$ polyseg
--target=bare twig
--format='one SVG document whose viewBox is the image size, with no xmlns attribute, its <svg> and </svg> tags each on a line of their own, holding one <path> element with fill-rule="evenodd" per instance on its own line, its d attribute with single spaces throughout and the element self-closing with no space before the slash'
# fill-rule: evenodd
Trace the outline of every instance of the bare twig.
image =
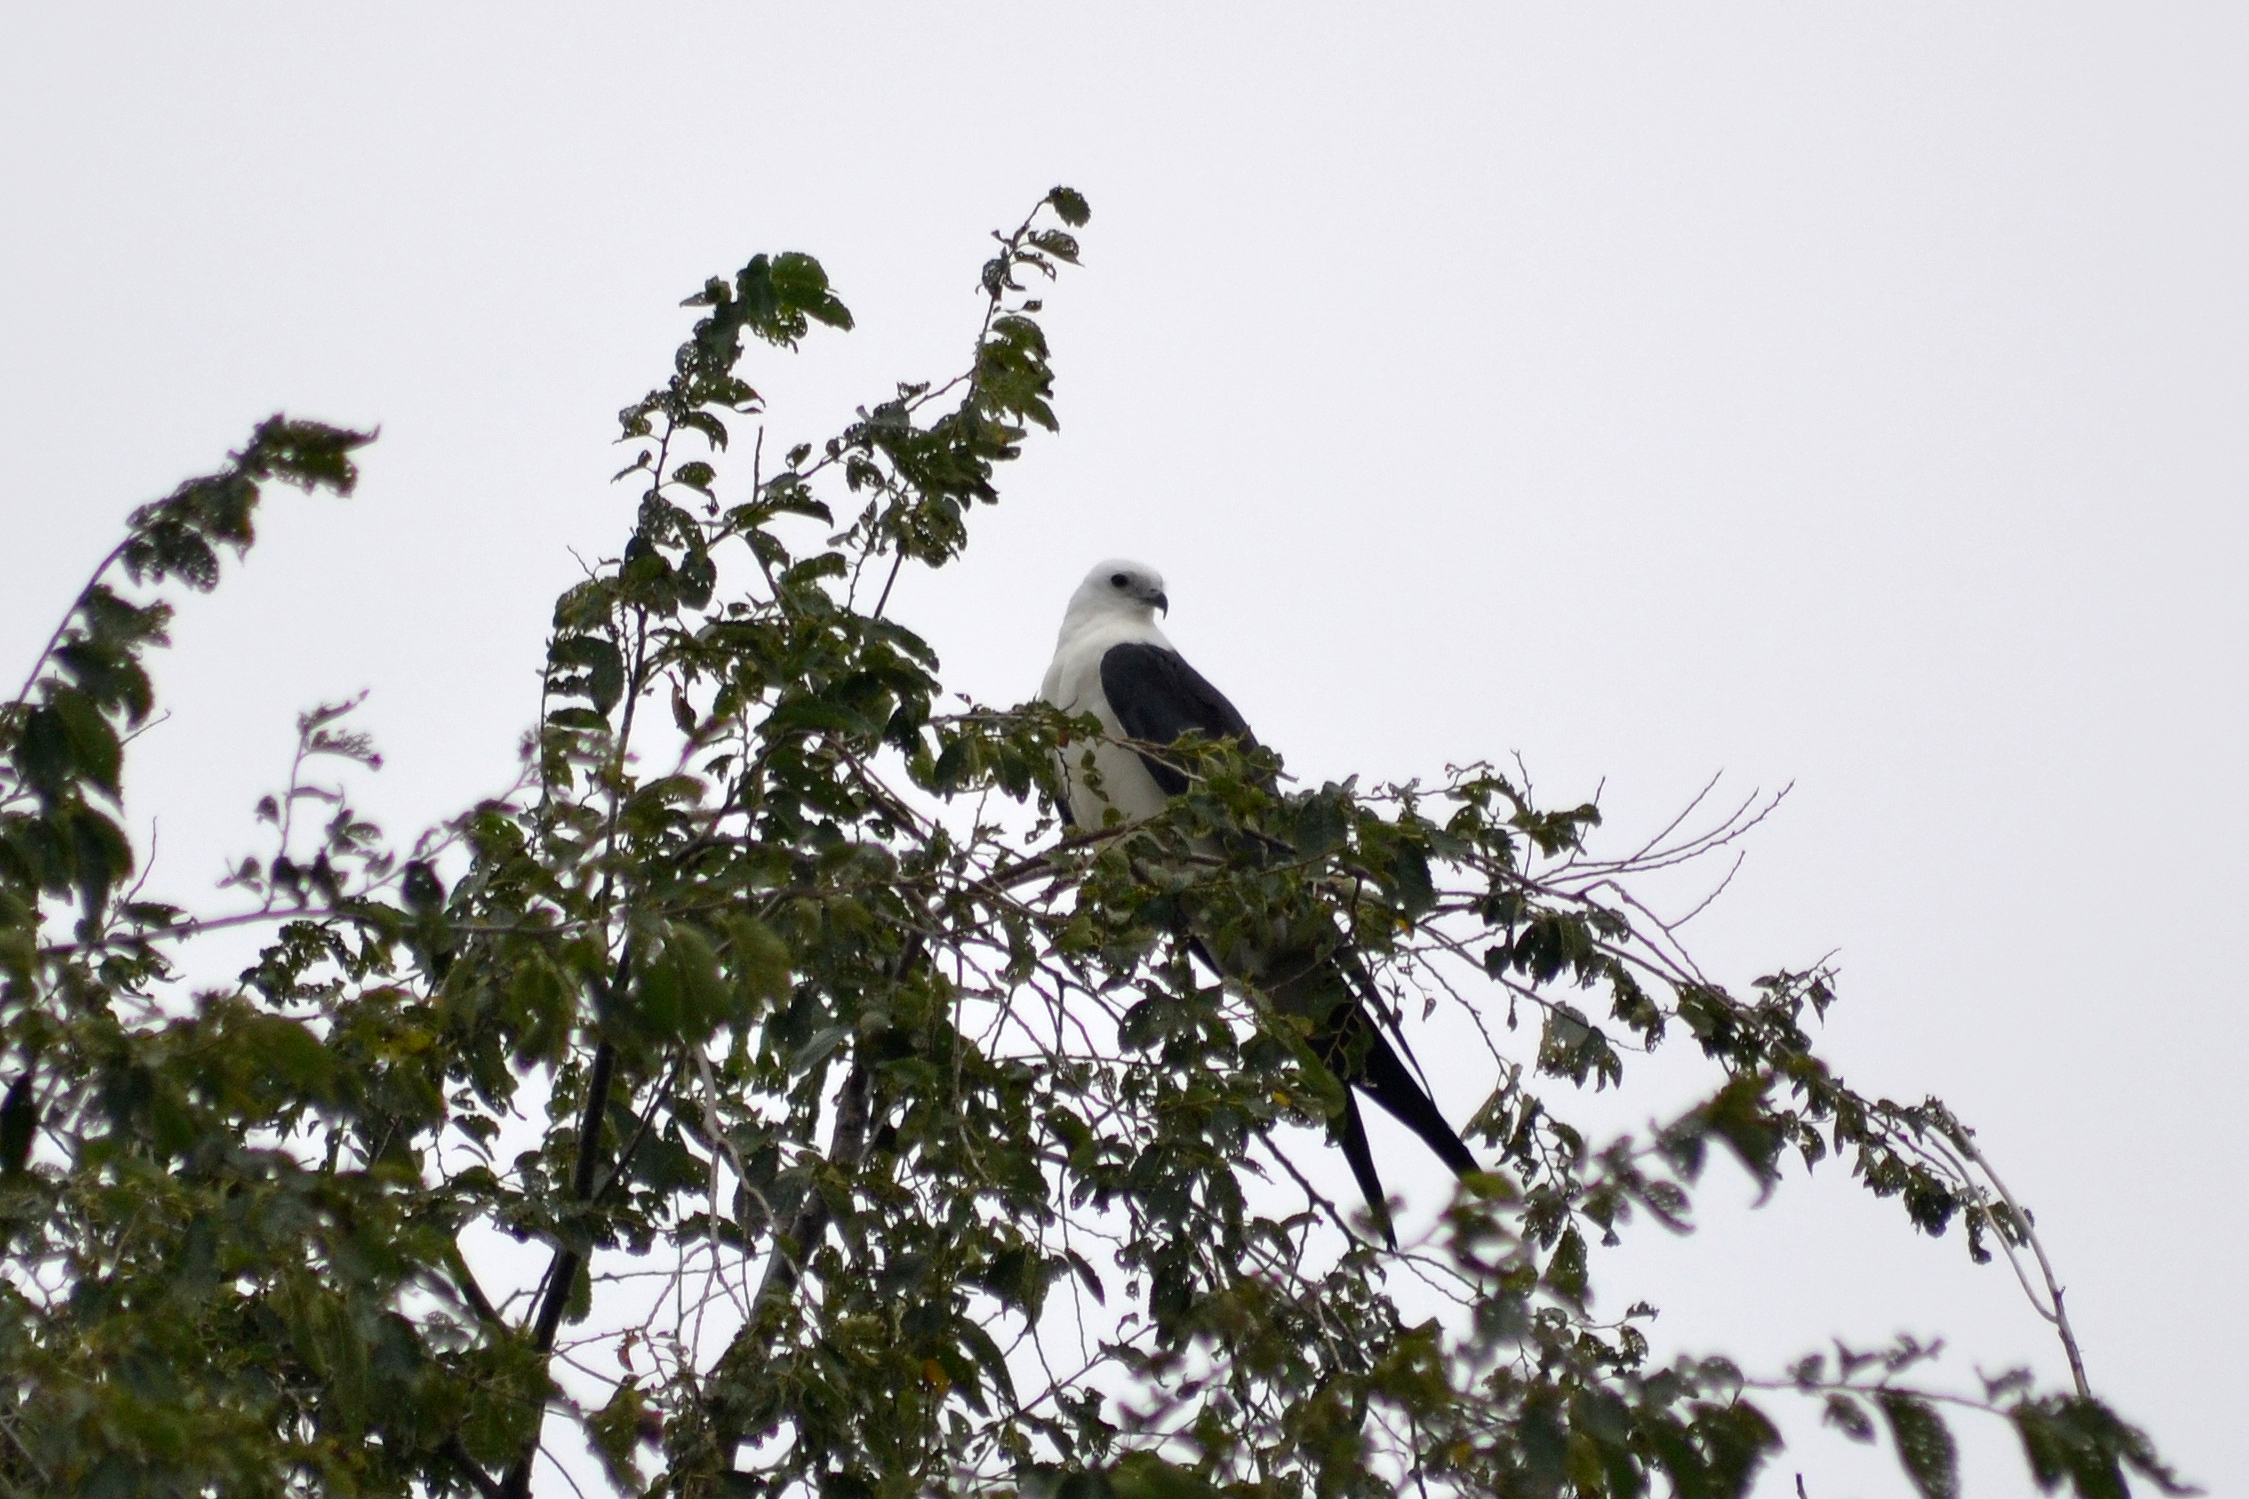
<svg viewBox="0 0 2249 1499">
<path fill-rule="evenodd" d="M 2041 1305 L 2026 1283 L 2025 1290 L 2035 1310 L 2054 1327 L 2065 1352 L 2078 1395 L 2083 1399 L 2093 1399 L 2081 1351 L 2064 1306 L 2064 1292 L 2028 1213 L 2022 1209 L 1964 1126 L 1947 1130 L 1952 1143 L 1986 1176 L 2009 1212 L 2013 1228 L 2020 1233 L 2035 1255 L 2051 1305 Z M 2001 1242 L 2013 1263 L 2013 1250 L 2002 1233 Z"/>
</svg>

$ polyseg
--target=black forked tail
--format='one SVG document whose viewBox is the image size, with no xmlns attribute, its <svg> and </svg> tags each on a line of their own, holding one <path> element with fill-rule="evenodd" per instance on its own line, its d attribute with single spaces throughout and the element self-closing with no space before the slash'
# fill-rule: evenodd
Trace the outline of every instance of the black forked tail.
<svg viewBox="0 0 2249 1499">
<path fill-rule="evenodd" d="M 1346 1084 L 1344 1110 L 1334 1124 L 1338 1142 L 1387 1245 L 1396 1249 L 1396 1238 L 1387 1207 L 1386 1195 L 1375 1168 L 1357 1100 L 1359 1090 L 1419 1137 L 1457 1177 L 1483 1169 L 1458 1133 L 1454 1130 L 1360 1001 L 1351 1001 L 1325 1036 L 1315 1041 L 1323 1060 Z M 1363 1054 L 1354 1068 L 1350 1053 L 1363 1036 Z"/>
<path fill-rule="evenodd" d="M 1370 1026 L 1371 1037 L 1362 1073 L 1353 1080 L 1378 1104 L 1419 1137 L 1457 1177 L 1483 1169 L 1457 1132 L 1453 1129 L 1381 1031 Z"/>
<path fill-rule="evenodd" d="M 1334 1123 L 1334 1132 L 1375 1222 L 1389 1248 L 1397 1249 L 1397 1240 L 1388 1209 L 1386 1193 L 1374 1166 L 1356 1093 L 1346 1087 L 1342 1114 Z"/>
<path fill-rule="evenodd" d="M 1397 1247 L 1382 1183 L 1374 1164 L 1357 1096 L 1361 1091 L 1420 1138 L 1457 1177 L 1483 1169 L 1376 1021 L 1372 985 L 1364 972 L 1335 952 L 1314 952 L 1295 963 L 1268 960 L 1264 970 L 1283 975 L 1269 982 L 1274 1001 L 1284 1012 L 1319 1017 L 1310 1041 L 1321 1061 L 1345 1086 L 1343 1109 L 1329 1124 L 1387 1245 Z M 1200 936 L 1189 934 L 1190 949 L 1215 972 L 1226 973 Z"/>
</svg>

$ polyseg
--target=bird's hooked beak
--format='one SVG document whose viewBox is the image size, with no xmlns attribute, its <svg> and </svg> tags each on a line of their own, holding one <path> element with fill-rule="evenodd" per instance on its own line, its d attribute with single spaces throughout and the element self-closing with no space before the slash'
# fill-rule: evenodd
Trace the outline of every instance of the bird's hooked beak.
<svg viewBox="0 0 2249 1499">
<path fill-rule="evenodd" d="M 1148 601 L 1153 608 L 1163 613 L 1168 617 L 1168 597 L 1160 591 L 1151 596 Z"/>
</svg>

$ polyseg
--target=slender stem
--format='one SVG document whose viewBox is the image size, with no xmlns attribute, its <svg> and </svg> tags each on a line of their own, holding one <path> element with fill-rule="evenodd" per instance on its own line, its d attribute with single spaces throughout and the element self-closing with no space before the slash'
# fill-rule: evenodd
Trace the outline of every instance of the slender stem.
<svg viewBox="0 0 2249 1499">
<path fill-rule="evenodd" d="M 458 1290 L 483 1322 L 492 1328 L 505 1328 L 505 1320 L 492 1303 L 456 1247 L 449 1261 L 448 1270 Z"/>
<path fill-rule="evenodd" d="M 664 1077 L 658 1087 L 653 1089 L 633 1133 L 619 1151 L 609 1171 L 586 1199 L 595 1204 L 603 1202 L 624 1176 L 652 1127 L 655 1114 L 671 1093 L 672 1086 L 678 1075 L 676 1065 Z"/>
<path fill-rule="evenodd" d="M 597 1044 L 590 1067 L 572 1181 L 572 1196 L 579 1205 L 590 1207 L 595 1197 L 600 1138 L 613 1083 L 617 1054 L 613 1043 L 604 1038 Z M 622 799 L 621 783 L 639 697 L 646 685 L 647 611 L 634 609 L 633 658 L 609 781 L 609 807 L 605 839 L 613 854 Z M 550 1354 L 576 1278 L 585 1258 L 575 1247 L 558 1246 L 547 1273 L 532 1326 L 534 1348 L 543 1357 Z M 527 1499 L 545 1411 L 542 1407 L 531 1437 L 501 1486 L 508 1499 Z M 620 952 L 614 976 L 596 997 L 605 1012 L 611 994 L 627 985 L 634 948 L 629 935 Z M 658 448 L 657 479 L 659 487 L 670 434 L 668 429 Z M 606 909 L 615 877 L 613 869 L 605 879 L 601 903 Z"/>
<path fill-rule="evenodd" d="M 1964 1127 L 1949 1132 L 1955 1145 L 1986 1175 L 2007 1208 L 2015 1226 L 2031 1248 L 2039 1266 L 2051 1303 L 2051 1310 L 2036 1308 L 2055 1328 L 2064 1349 L 2079 1397 L 2088 1400 L 2093 1398 L 2078 1341 L 2066 1313 L 2063 1288 L 2059 1283 L 2047 1254 L 2028 1214 L 2020 1206 Z"/>
<path fill-rule="evenodd" d="M 988 300 L 976 341 L 979 352 L 990 335 L 991 326 L 1004 301 L 1004 295 L 1024 240 L 1045 204 L 1043 200 L 1011 234 L 1002 240 L 1003 248 L 1001 259 L 1006 263 L 1007 269 L 988 293 Z M 969 384 L 969 391 L 963 398 L 963 409 L 977 397 L 976 363 L 968 373 L 948 383 L 938 391 L 928 392 L 908 406 L 908 411 L 965 381 Z M 896 555 L 871 617 L 881 619 L 906 557 L 902 548 Z"/>
<path fill-rule="evenodd" d="M 885 584 L 872 613 L 872 617 L 878 618 L 882 616 L 893 587 L 897 580 L 905 558 L 905 553 L 901 550 L 895 557 Z"/>
<path fill-rule="evenodd" d="M 69 626 L 78 613 L 86 597 L 121 556 L 132 539 L 129 535 L 126 540 L 118 543 L 98 564 L 36 658 L 21 688 L 12 702 L 19 703 L 26 701 Z"/>
<path fill-rule="evenodd" d="M 774 1248 L 753 1306 L 762 1310 L 770 1301 L 788 1295 L 800 1281 L 802 1269 L 833 1217 L 827 1198 L 815 1188 L 808 1190 L 786 1230 L 775 1235 Z M 855 1169 L 864 1155 L 871 1115 L 872 1077 L 863 1060 L 856 1059 L 839 1093 L 838 1110 L 827 1155 L 830 1164 Z"/>
</svg>

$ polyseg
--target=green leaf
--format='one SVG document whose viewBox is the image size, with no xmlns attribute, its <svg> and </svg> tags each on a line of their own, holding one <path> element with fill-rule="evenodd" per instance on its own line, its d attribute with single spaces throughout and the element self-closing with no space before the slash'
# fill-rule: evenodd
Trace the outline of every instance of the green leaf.
<svg viewBox="0 0 2249 1499">
<path fill-rule="evenodd" d="M 992 1386 L 1012 1408 L 1019 1402 L 1004 1355 L 986 1330 L 974 1322 L 965 1320 L 955 1324 L 960 1340 Z"/>
<path fill-rule="evenodd" d="M 66 813 L 75 884 L 89 923 L 99 917 L 109 891 L 130 874 L 135 864 L 131 847 L 123 832 L 107 817 L 82 805 Z"/>
<path fill-rule="evenodd" d="M 58 720 L 70 751 L 70 758 L 77 772 L 114 799 L 119 793 L 119 774 L 122 756 L 121 743 L 102 712 L 84 693 L 68 687 L 54 689 L 47 704 Z"/>
<path fill-rule="evenodd" d="M 788 1070 L 792 1076 L 799 1076 L 811 1070 L 835 1051 L 852 1033 L 852 1027 L 838 1025 L 828 1027 L 817 1033 L 791 1056 Z"/>
<path fill-rule="evenodd" d="M 1064 1256 L 1071 1270 L 1098 1304 L 1105 1306 L 1107 1300 L 1105 1288 L 1099 1276 L 1090 1264 L 1074 1250 L 1064 1250 Z"/>
<path fill-rule="evenodd" d="M 1079 245 L 1075 237 L 1065 232 L 1056 230 L 1038 230 L 1028 235 L 1029 243 L 1057 259 L 1074 264 L 1078 261 Z"/>
<path fill-rule="evenodd" d="M 1142 1451 L 1129 1453 L 1118 1459 L 1110 1471 L 1110 1480 L 1117 1499 L 1226 1499 L 1224 1492 L 1193 1471 L 1165 1461 L 1154 1453 Z"/>
<path fill-rule="evenodd" d="M 1933 1406 L 1901 1391 L 1879 1390 L 1872 1396 L 1888 1422 L 1902 1467 L 1922 1499 L 1959 1499 L 1957 1448 L 1948 1427 Z"/>
<path fill-rule="evenodd" d="M 1389 882 L 1394 902 L 1404 915 L 1417 918 L 1432 910 L 1438 902 L 1427 859 L 1422 850 L 1409 844 L 1400 844 L 1390 860 Z"/>
<path fill-rule="evenodd" d="M 666 1046 L 677 1041 L 700 1042 L 736 1012 L 736 991 L 722 981 L 716 954 L 706 937 L 692 925 L 678 922 L 667 927 L 662 944 L 639 971 L 634 1018 L 645 1037 Z"/>
<path fill-rule="evenodd" d="M 767 924 L 746 913 L 735 911 L 723 917 L 727 938 L 726 964 L 738 988 L 745 1011 L 753 1011 L 760 1003 L 777 1002 L 788 997 L 791 990 L 793 957 L 787 944 Z"/>
<path fill-rule="evenodd" d="M 1582 1303 L 1588 1288 L 1587 1251 L 1585 1241 L 1573 1225 L 1563 1233 L 1541 1277 L 1541 1282 L 1571 1303 Z"/>
<path fill-rule="evenodd" d="M 1067 225 L 1073 228 L 1083 227 L 1090 220 L 1090 209 L 1086 199 L 1074 189 L 1064 186 L 1057 186 L 1048 193 L 1045 202 L 1053 208 L 1057 216 Z"/>
<path fill-rule="evenodd" d="M 637 1496 L 643 1492 L 642 1478 L 632 1455 L 651 1416 L 645 1397 L 630 1377 L 619 1384 L 608 1403 L 586 1417 L 586 1427 L 611 1482 L 625 1494 Z"/>
<path fill-rule="evenodd" d="M 1764 1105 L 1768 1079 L 1754 1074 L 1743 1074 L 1727 1084 L 1702 1111 L 1707 1126 L 1730 1146 L 1739 1160 L 1768 1191 L 1778 1178 L 1777 1161 L 1786 1141 Z"/>
<path fill-rule="evenodd" d="M 607 715 L 622 698 L 626 679 L 623 658 L 616 644 L 602 635 L 578 634 L 558 637 L 549 648 L 550 666 L 567 672 L 580 668 L 584 674 L 550 676 L 550 691 L 589 697 L 596 714 Z"/>
<path fill-rule="evenodd" d="M 2144 1432 L 2120 1419 L 2101 1402 L 2066 1395 L 2019 1402 L 2009 1410 L 2033 1477 L 2043 1491 L 2052 1492 L 2066 1477 L 2078 1499 L 2127 1499 L 2130 1491 L 2123 1470 L 2127 1466 L 2168 1495 L 2199 1493 L 2159 1458 Z"/>
<path fill-rule="evenodd" d="M 698 543 L 687 551 L 674 570 L 672 582 L 682 606 L 699 611 L 709 606 L 717 581 L 717 568 L 710 556 Z"/>
<path fill-rule="evenodd" d="M 1822 1424 L 1835 1427 L 1851 1440 L 1860 1443 L 1873 1443 L 1878 1436 L 1873 1421 L 1856 1398 L 1842 1392 L 1832 1392 L 1827 1396 L 1822 1415 Z"/>
<path fill-rule="evenodd" d="M 61 716 L 50 707 L 39 707 L 25 714 L 11 750 L 11 759 L 22 782 L 50 803 L 61 798 L 68 786 L 75 768 L 70 737 Z"/>
<path fill-rule="evenodd" d="M 263 1015 L 246 1018 L 237 1031 L 245 1062 L 261 1077 L 284 1086 L 293 1095 L 322 1100 L 332 1095 L 335 1069 L 332 1057 L 319 1038 L 301 1023 L 282 1016 Z"/>
</svg>

